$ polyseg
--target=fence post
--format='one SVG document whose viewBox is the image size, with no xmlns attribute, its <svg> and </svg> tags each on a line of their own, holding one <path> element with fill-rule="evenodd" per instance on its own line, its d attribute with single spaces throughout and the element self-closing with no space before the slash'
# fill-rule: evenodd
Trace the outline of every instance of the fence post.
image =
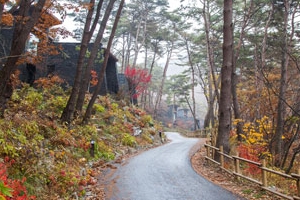
<svg viewBox="0 0 300 200">
<path fill-rule="evenodd" d="M 266 168 L 266 161 L 264 158 L 262 161 L 262 181 L 263 187 L 267 187 L 267 171 L 263 168 Z"/>
<path fill-rule="evenodd" d="M 220 146 L 220 164 L 223 169 L 224 167 L 224 161 L 223 150 L 223 146 Z"/>
<path fill-rule="evenodd" d="M 210 145 L 213 146 L 213 141 L 212 130 L 210 130 Z"/>
<path fill-rule="evenodd" d="M 300 180 L 298 177 L 297 179 L 297 191 L 299 198 L 300 196 Z M 298 169 L 298 175 L 300 175 L 300 169 Z"/>
<path fill-rule="evenodd" d="M 208 146 L 204 146 L 206 147 L 206 151 L 207 157 L 211 158 L 210 157 L 210 150 Z"/>
<path fill-rule="evenodd" d="M 239 153 L 237 153 L 236 157 L 232 157 L 234 158 L 235 167 L 235 170 L 236 174 L 240 174 L 240 162 L 238 158 L 239 157 Z M 239 182 L 240 178 L 239 175 L 238 177 L 237 175 L 236 178 Z"/>
</svg>

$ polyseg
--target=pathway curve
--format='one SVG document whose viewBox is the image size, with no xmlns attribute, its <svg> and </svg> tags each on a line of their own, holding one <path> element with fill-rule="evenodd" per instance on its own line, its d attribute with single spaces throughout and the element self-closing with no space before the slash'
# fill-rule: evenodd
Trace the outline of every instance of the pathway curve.
<svg viewBox="0 0 300 200">
<path fill-rule="evenodd" d="M 166 132 L 167 137 L 171 140 L 171 142 L 162 146 L 144 152 L 130 159 L 127 164 L 117 169 L 114 175 L 114 179 L 116 182 L 114 191 L 110 200 L 232 200 L 241 199 L 230 192 L 214 184 L 200 176 L 193 170 L 191 166 L 189 153 L 191 149 L 200 140 L 193 138 L 186 138 L 177 133 L 171 132 Z"/>
</svg>

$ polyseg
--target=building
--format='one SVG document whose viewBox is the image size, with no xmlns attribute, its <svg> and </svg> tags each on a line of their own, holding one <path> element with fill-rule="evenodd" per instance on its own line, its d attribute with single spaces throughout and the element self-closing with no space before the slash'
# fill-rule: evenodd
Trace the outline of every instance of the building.
<svg viewBox="0 0 300 200">
<path fill-rule="evenodd" d="M 24 52 L 30 52 L 39 59 L 26 59 L 28 64 L 23 64 L 18 67 L 21 73 L 20 76 L 20 80 L 28 83 L 32 85 L 35 80 L 41 77 L 46 77 L 50 74 L 56 74 L 65 80 L 67 84 L 72 86 L 75 77 L 78 57 L 79 53 L 78 47 L 81 43 L 59 43 L 51 42 L 54 40 L 47 34 L 50 28 L 61 23 L 56 17 L 50 14 L 45 9 L 42 13 L 39 25 L 38 23 L 34 28 L 28 41 L 27 48 Z M 116 93 L 119 91 L 118 76 L 117 68 L 116 64 L 118 60 L 114 55 L 110 54 L 107 65 L 104 79 L 100 93 L 102 95 L 109 93 Z M 5 62 L 5 57 L 9 56 L 14 26 L 9 27 L 1 27 L 0 32 L 0 46 L 1 44 L 0 53 L 0 68 Z M 49 54 L 50 50 L 42 46 L 41 43 L 46 41 L 49 44 L 61 47 L 59 54 L 55 55 Z M 103 65 L 99 62 L 95 62 L 93 69 L 98 73 Z M 12 15 L 18 15 L 18 9 Z M 31 7 L 29 13 L 32 13 L 33 7 Z M 89 45 L 91 50 L 92 44 Z M 99 47 L 100 50 L 104 48 Z"/>
<path fill-rule="evenodd" d="M 47 60 L 47 69 L 44 75 L 55 74 L 64 79 L 71 87 L 75 78 L 77 63 L 78 60 L 80 43 L 54 43 L 61 47 L 61 52 L 57 55 L 49 56 Z M 105 77 L 104 78 L 100 92 L 100 95 L 111 94 L 117 94 L 119 90 L 117 63 L 118 59 L 114 55 L 110 53 L 106 69 Z M 103 50 L 100 58 L 97 58 L 92 69 L 99 73 L 102 66 L 101 59 L 103 59 L 103 54 L 104 50 L 100 45 L 99 52 Z M 91 49 L 93 44 L 89 44 L 89 49 Z M 89 90 L 92 91 L 93 87 Z"/>
</svg>

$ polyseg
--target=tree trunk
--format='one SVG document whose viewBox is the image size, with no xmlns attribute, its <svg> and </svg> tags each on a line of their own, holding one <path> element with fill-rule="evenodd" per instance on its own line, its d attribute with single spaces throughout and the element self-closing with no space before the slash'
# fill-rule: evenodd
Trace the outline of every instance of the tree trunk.
<svg viewBox="0 0 300 200">
<path fill-rule="evenodd" d="M 0 3 L 0 24 L 2 24 L 2 19 L 4 7 L 4 4 L 2 3 Z M 1 26 L 0 29 L 1 31 Z"/>
<path fill-rule="evenodd" d="M 22 0 L 20 4 L 20 8 L 19 13 L 20 19 L 16 21 L 12 41 L 12 43 L 9 56 L 4 65 L 1 69 L 0 74 L 0 116 L 2 116 L 5 109 L 7 99 L 11 97 L 14 87 L 13 77 L 14 73 L 17 68 L 17 62 L 24 51 L 28 37 L 35 24 L 37 23 L 42 11 L 45 4 L 46 0 L 40 0 L 36 3 L 33 11 L 30 17 L 29 15 L 29 11 L 32 1 L 28 1 Z"/>
<path fill-rule="evenodd" d="M 154 53 L 150 68 L 149 73 L 151 75 L 152 75 L 153 69 L 155 62 L 158 49 L 158 45 L 159 41 L 157 39 L 155 42 L 154 49 Z"/>
<path fill-rule="evenodd" d="M 125 62 L 124 71 L 128 65 L 129 66 L 130 59 L 131 55 L 131 49 L 132 39 L 132 35 L 130 34 L 132 31 L 132 26 L 130 26 L 129 35 L 128 33 L 127 42 L 127 47 L 125 59 Z M 133 18 L 132 20 L 134 20 Z"/>
<path fill-rule="evenodd" d="M 290 125 L 292 126 L 289 131 L 293 136 L 288 140 L 290 141 L 286 141 L 284 145 L 284 149 L 283 156 L 280 168 L 283 169 L 287 160 L 287 159 L 289 156 L 290 149 L 295 141 L 297 141 L 298 138 L 299 140 L 299 127 L 300 129 L 299 125 L 293 126 L 294 125 Z M 293 131 L 294 127 L 297 130 Z"/>
<path fill-rule="evenodd" d="M 136 37 L 135 40 L 135 54 L 133 62 L 133 67 L 136 67 L 136 63 L 137 61 L 138 55 L 142 47 L 144 46 L 146 38 L 147 26 L 147 22 L 148 14 L 145 10 L 144 16 L 140 16 L 141 18 L 139 22 L 139 24 Z M 142 35 L 143 33 L 142 41 L 141 41 L 139 46 L 138 43 L 139 43 L 138 40 L 140 32 L 140 29 L 143 24 L 143 31 Z"/>
<path fill-rule="evenodd" d="M 141 101 L 140 102 L 142 110 L 143 108 L 144 110 L 146 106 L 147 94 L 146 96 L 147 89 L 146 89 L 142 91 L 141 98 L 140 97 Z M 144 68 L 146 71 L 147 67 L 148 62 L 147 64 L 148 58 L 148 51 L 147 42 L 145 45 L 145 53 L 144 64 Z M 148 82 L 147 85 L 149 85 Z M 149 86 L 145 87 L 148 88 L 148 87 Z"/>
<path fill-rule="evenodd" d="M 284 3 L 285 10 L 284 13 L 284 23 L 283 34 L 282 55 L 281 72 L 280 85 L 280 89 L 278 98 L 277 113 L 277 124 L 274 137 L 273 136 L 272 143 L 272 152 L 275 157 L 274 161 L 274 165 L 277 167 L 281 167 L 282 151 L 283 148 L 282 143 L 282 138 L 284 131 L 284 121 L 286 110 L 285 99 L 287 87 L 287 69 L 289 61 L 288 52 L 288 37 L 287 33 L 288 23 L 288 17 L 290 9 L 290 7 L 289 0 L 285 0 Z"/>
<path fill-rule="evenodd" d="M 231 83 L 232 83 L 231 79 L 233 63 L 233 31 L 232 14 L 233 0 L 224 0 L 224 23 L 223 34 L 224 32 L 223 41 L 223 65 L 221 71 L 221 92 L 220 96 L 219 115 L 219 122 L 217 139 L 216 143 L 217 147 L 223 146 L 225 154 L 230 152 L 229 138 L 231 127 L 231 104 L 232 100 L 231 87 Z M 220 159 L 220 155 L 216 154 L 214 159 L 219 160 Z"/>
<path fill-rule="evenodd" d="M 189 103 L 188 101 L 188 103 L 190 107 L 192 114 L 193 112 L 194 124 L 194 130 L 196 130 L 198 126 L 199 130 L 200 128 L 197 121 L 196 114 L 196 110 L 195 93 L 195 70 L 191 55 L 190 49 L 188 41 L 188 40 L 185 36 L 185 41 L 186 49 L 188 57 L 188 61 L 191 69 L 192 75 L 192 93 L 192 108 Z"/>
<path fill-rule="evenodd" d="M 140 21 L 139 20 L 136 34 L 134 48 L 134 52 L 135 52 L 132 66 L 135 67 L 136 67 L 136 63 L 140 48 L 138 44 L 138 40 L 140 32 L 141 27 L 141 23 L 143 22 Z"/>
<path fill-rule="evenodd" d="M 266 64 L 266 56 L 267 44 L 268 32 L 269 26 L 273 16 L 274 8 L 273 4 L 271 3 L 272 8 L 269 12 L 268 14 L 268 18 L 265 25 L 264 30 L 264 34 L 262 42 L 261 57 L 261 66 L 260 70 L 257 66 L 258 66 L 258 64 L 254 65 L 256 66 L 256 85 L 257 95 L 257 99 L 260 99 L 262 93 L 263 83 L 264 75 L 263 77 L 263 72 L 265 68 Z M 261 116 L 260 109 L 261 105 L 260 100 L 259 102 L 257 102 L 256 113 L 256 117 L 258 120 Z M 257 59 L 258 58 L 254 59 L 257 60 Z M 255 49 L 257 49 L 256 47 Z M 257 55 L 256 57 L 258 57 Z"/>
<path fill-rule="evenodd" d="M 192 108 L 186 95 L 185 94 L 185 99 L 193 116 L 194 119 L 196 119 L 196 115 L 194 111 L 193 112 L 193 108 Z M 195 124 L 196 122 L 194 129 L 195 131 L 197 127 L 199 130 L 200 128 L 199 123 L 195 120 Z"/>
<path fill-rule="evenodd" d="M 244 17 L 242 27 L 240 32 L 240 36 L 237 47 L 235 49 L 235 53 L 233 62 L 232 77 L 232 97 L 233 103 L 234 119 L 239 120 L 241 119 L 239 106 L 237 94 L 237 88 L 238 78 L 236 72 L 236 67 L 239 56 L 240 51 L 243 41 L 245 33 L 245 30 L 249 21 L 253 8 L 253 0 L 251 0 L 250 5 L 248 9 L 246 16 L 245 14 Z M 238 121 L 236 129 L 237 136 L 238 141 L 242 141 L 242 137 L 241 135 L 243 132 L 243 123 L 240 121 Z"/>
<path fill-rule="evenodd" d="M 94 64 L 98 53 L 99 47 L 101 51 L 101 47 L 102 49 L 101 42 L 108 20 L 113 8 L 114 4 L 117 0 L 111 0 L 107 6 L 102 20 L 100 28 L 98 32 L 91 51 L 90 56 L 88 59 L 86 69 L 82 78 L 82 81 L 81 86 L 79 91 L 79 95 L 76 104 L 76 111 L 81 112 L 84 102 L 86 91 L 87 91 L 90 79 L 90 72 Z"/>
<path fill-rule="evenodd" d="M 116 16 L 112 29 L 107 46 L 105 53 L 105 55 L 102 67 L 98 77 L 98 82 L 96 86 L 95 90 L 90 101 L 89 102 L 83 121 L 84 124 L 87 123 L 90 118 L 92 112 L 92 108 L 95 102 L 101 87 L 106 69 L 107 64 L 110 52 L 110 48 L 111 48 L 114 37 L 117 27 L 120 17 L 124 5 L 124 1 L 126 0 L 121 0 Z"/>
<path fill-rule="evenodd" d="M 298 153 L 299 155 L 300 151 L 300 144 L 298 147 L 293 150 L 293 155 L 290 162 L 289 166 L 285 172 L 287 173 L 285 174 L 289 174 L 293 166 L 295 159 Z"/>
<path fill-rule="evenodd" d="M 219 90 L 218 92 L 219 84 L 218 85 L 217 82 L 215 74 L 215 69 L 213 49 L 210 38 L 210 19 L 209 15 L 210 15 L 209 5 L 209 1 L 208 0 L 203 2 L 203 16 L 205 28 L 206 44 L 207 54 L 208 74 L 208 85 L 209 89 L 208 94 L 208 108 L 207 117 L 204 124 L 204 127 L 209 127 L 214 126 L 215 122 L 214 109 L 215 96 L 216 97 L 218 104 L 220 100 Z"/>
<path fill-rule="evenodd" d="M 88 12 L 84 29 L 84 33 L 82 38 L 80 50 L 79 55 L 77 62 L 77 67 L 74 82 L 71 93 L 66 106 L 63 111 L 61 118 L 62 122 L 66 122 L 70 123 L 73 117 L 75 110 L 76 102 L 78 97 L 80 86 L 82 82 L 81 78 L 82 78 L 83 71 L 83 67 L 86 53 L 88 48 L 88 45 L 93 34 L 94 30 L 92 28 L 90 31 L 90 25 L 91 25 L 94 8 L 94 6 L 91 6 L 91 8 Z M 99 2 L 98 7 L 101 11 L 103 0 Z M 95 4 L 95 0 L 91 0 L 89 5 L 94 5 Z"/>
<path fill-rule="evenodd" d="M 156 59 L 158 48 L 159 40 L 157 39 L 155 40 L 154 49 L 154 53 L 151 63 L 149 73 L 152 77 L 152 75 L 154 66 Z M 152 99 L 153 95 L 153 92 L 151 96 L 150 91 L 149 89 L 148 91 L 148 108 L 149 110 L 152 109 L 154 110 L 153 99 L 152 101 L 153 97 Z"/>
<path fill-rule="evenodd" d="M 121 71 L 118 73 L 124 73 L 125 67 L 125 48 L 126 50 L 125 45 L 125 35 L 123 32 L 122 41 L 122 58 L 121 67 Z"/>
<path fill-rule="evenodd" d="M 173 46 L 174 46 L 174 42 L 173 40 L 171 46 L 167 55 L 167 59 L 165 64 L 163 74 L 161 83 L 158 94 L 157 95 L 157 96 L 154 108 L 154 119 L 158 118 L 157 117 L 158 112 L 157 114 L 158 107 L 160 106 L 160 104 L 162 95 L 164 86 L 165 78 L 166 80 L 166 75 L 170 60 L 172 56 Z"/>
</svg>

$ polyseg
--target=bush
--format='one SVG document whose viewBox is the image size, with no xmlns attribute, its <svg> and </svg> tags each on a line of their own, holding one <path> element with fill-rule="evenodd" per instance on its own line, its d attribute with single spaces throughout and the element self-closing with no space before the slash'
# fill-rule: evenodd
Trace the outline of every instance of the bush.
<svg viewBox="0 0 300 200">
<path fill-rule="evenodd" d="M 35 197 L 33 196 L 28 196 L 27 190 L 24 184 L 26 180 L 26 178 L 24 178 L 21 180 L 14 179 L 10 179 L 8 176 L 7 169 L 7 165 L 6 167 L 5 163 L 0 163 L 0 199 L 10 199 L 8 198 L 15 199 L 25 199 L 23 200 L 30 199 L 35 199 Z M 14 161 L 12 158 L 11 160 L 7 157 L 5 158 L 6 164 L 10 165 L 14 163 Z"/>
<path fill-rule="evenodd" d="M 25 84 L 23 88 L 14 91 L 6 109 L 4 119 L 0 119 L 0 161 L 10 157 L 9 162 L 14 162 L 14 164 L 4 169 L 0 164 L 0 172 L 2 175 L 2 180 L 0 177 L 0 198 L 9 198 L 9 196 L 18 195 L 24 199 L 30 199 L 33 193 L 37 199 L 70 199 L 75 190 L 78 195 L 86 193 L 84 189 L 79 189 L 89 178 L 81 175 L 80 170 L 83 168 L 88 168 L 85 161 L 101 159 L 107 161 L 115 159 L 115 153 L 121 145 L 133 147 L 138 145 L 135 137 L 129 134 L 132 132 L 133 127 L 153 122 L 151 116 L 147 116 L 141 109 L 131 107 L 117 103 L 107 96 L 98 98 L 98 103 L 93 107 L 96 111 L 93 124 L 83 125 L 76 123 L 81 119 L 76 119 L 67 126 L 60 123 L 59 118 L 67 102 L 67 93 L 63 91 L 58 78 L 54 77 L 50 79 L 42 79 L 36 82 L 38 88 L 32 88 Z M 95 158 L 90 156 L 91 140 L 95 140 Z M 147 140 L 142 140 L 143 144 L 153 143 L 148 133 L 141 135 Z"/>
<path fill-rule="evenodd" d="M 137 144 L 136 143 L 135 137 L 134 137 L 129 134 L 125 133 L 123 136 L 122 140 L 122 144 L 128 146 L 133 147 Z"/>
</svg>

